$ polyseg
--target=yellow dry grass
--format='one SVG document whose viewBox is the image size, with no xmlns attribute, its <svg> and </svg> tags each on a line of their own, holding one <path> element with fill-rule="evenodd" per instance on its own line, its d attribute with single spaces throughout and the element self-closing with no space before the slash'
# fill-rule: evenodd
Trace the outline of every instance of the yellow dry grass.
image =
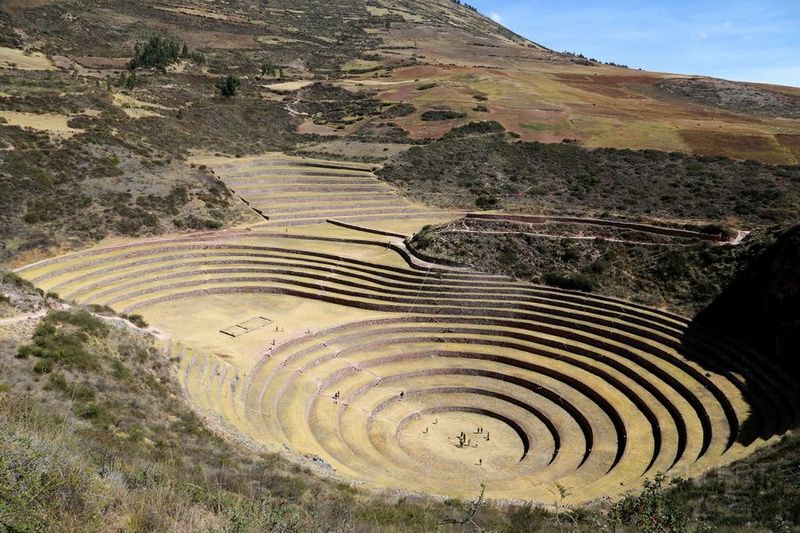
<svg viewBox="0 0 800 533">
<path fill-rule="evenodd" d="M 17 126 L 46 132 L 57 138 L 67 138 L 84 131 L 67 125 L 71 117 L 67 115 L 53 114 L 40 114 L 20 112 L 6 111 L 0 110 L 0 116 L 5 120 L 8 125 Z"/>
<path fill-rule="evenodd" d="M 264 87 L 270 90 L 279 91 L 293 91 L 301 89 L 310 85 L 314 82 L 313 81 L 307 80 L 300 80 L 296 81 L 281 82 L 265 85 Z"/>
<path fill-rule="evenodd" d="M 171 108 L 158 104 L 147 102 L 137 99 L 130 95 L 122 93 L 113 93 L 113 104 L 122 109 L 127 116 L 134 119 L 152 117 L 161 117 L 164 115 L 158 112 L 171 111 Z"/>
<path fill-rule="evenodd" d="M 19 49 L 4 47 L 0 47 L 0 69 L 6 68 L 20 70 L 54 70 L 55 67 L 50 59 L 40 52 L 32 52 Z"/>
</svg>

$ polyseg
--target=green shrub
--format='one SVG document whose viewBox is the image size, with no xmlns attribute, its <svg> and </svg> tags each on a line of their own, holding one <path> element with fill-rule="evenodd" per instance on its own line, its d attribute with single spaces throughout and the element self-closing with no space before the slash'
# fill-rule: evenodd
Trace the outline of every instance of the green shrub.
<svg viewBox="0 0 800 533">
<path fill-rule="evenodd" d="M 483 210 L 487 210 L 494 209 L 498 207 L 500 202 L 498 198 L 494 196 L 481 195 L 476 198 L 475 203 L 478 208 Z"/>
<path fill-rule="evenodd" d="M 424 112 L 421 116 L 421 120 L 426 121 L 441 121 L 458 119 L 466 117 L 466 113 L 449 110 L 430 110 Z"/>
<path fill-rule="evenodd" d="M 130 375 L 130 373 L 126 366 L 118 359 L 113 359 L 111 365 L 111 372 L 113 377 L 118 380 L 122 380 L 127 379 Z"/>
<path fill-rule="evenodd" d="M 106 305 L 94 304 L 89 304 L 88 307 L 92 313 L 99 314 L 107 316 L 110 316 L 115 314 L 114 310 L 110 307 Z"/>
<path fill-rule="evenodd" d="M 91 475 L 81 470 L 80 464 L 71 453 L 66 453 L 51 431 L 41 428 L 49 423 L 54 428 L 56 423 L 45 419 L 38 407 L 9 395 L 0 406 L 0 424 L 5 429 L 0 435 L 0 531 L 54 531 L 63 529 L 62 519 L 69 516 L 88 518 L 81 513 L 88 508 L 91 483 Z M 31 417 L 40 422 L 32 429 L 12 419 L 4 411 L 21 408 L 27 417 Z"/>
<path fill-rule="evenodd" d="M 88 403 L 88 404 L 77 406 L 75 410 L 76 415 L 87 420 L 91 420 L 100 423 L 102 423 L 109 419 L 108 411 L 104 407 L 94 403 Z"/>
<path fill-rule="evenodd" d="M 56 311 L 51 313 L 39 323 L 34 333 L 32 344 L 24 345 L 19 348 L 17 358 L 37 357 L 43 360 L 36 363 L 34 370 L 38 373 L 49 373 L 56 363 L 65 367 L 72 367 L 80 369 L 90 369 L 96 367 L 97 363 L 94 356 L 85 348 L 91 337 L 106 337 L 110 331 L 107 325 L 86 311 L 71 312 L 65 311 Z"/>
<path fill-rule="evenodd" d="M 613 505 L 609 513 L 609 517 L 612 522 L 619 525 L 632 526 L 643 533 L 670 532 L 685 532 L 690 530 L 685 510 L 666 497 L 662 486 L 666 476 L 662 474 L 658 474 L 655 478 L 645 481 L 644 490 L 638 495 L 628 495 Z"/>
<path fill-rule="evenodd" d="M 63 393 L 71 399 L 76 401 L 83 402 L 92 400 L 96 397 L 94 391 L 86 385 L 69 383 L 64 375 L 58 371 L 51 374 L 45 389 L 50 390 L 57 390 Z"/>
<path fill-rule="evenodd" d="M 388 503 L 375 502 L 366 505 L 358 511 L 357 517 L 367 523 L 371 523 L 384 527 L 402 523 L 405 530 L 425 530 L 427 525 L 432 529 L 431 525 L 426 524 L 427 520 L 420 506 L 407 505 L 402 497 L 398 503 L 393 505 Z"/>
<path fill-rule="evenodd" d="M 38 374 L 46 374 L 52 372 L 53 368 L 53 364 L 51 359 L 42 359 L 37 361 L 33 368 L 34 372 Z"/>
<path fill-rule="evenodd" d="M 222 223 L 220 221 L 198 217 L 194 215 L 188 215 L 184 217 L 172 220 L 174 225 L 179 228 L 199 230 L 212 229 L 218 229 L 222 227 Z"/>
<path fill-rule="evenodd" d="M 234 97 L 241 85 L 240 80 L 234 76 L 229 75 L 224 77 L 218 85 L 218 88 L 222 96 L 228 98 Z"/>
<path fill-rule="evenodd" d="M 577 274 L 567 275 L 555 272 L 549 272 L 544 275 L 543 280 L 545 284 L 556 287 L 568 290 L 572 290 L 586 292 L 591 292 L 595 289 L 594 284 L 590 278 L 582 274 Z"/>
<path fill-rule="evenodd" d="M 442 137 L 444 139 L 457 138 L 480 134 L 502 133 L 506 131 L 502 124 L 495 121 L 474 121 L 462 126 L 457 127 L 452 129 Z"/>
<path fill-rule="evenodd" d="M 144 329 L 148 327 L 148 323 L 146 321 L 141 315 L 137 314 L 127 314 L 121 316 L 126 319 L 138 327 Z"/>
<path fill-rule="evenodd" d="M 28 359 L 32 355 L 34 351 L 32 345 L 24 345 L 19 347 L 18 352 L 17 350 L 16 358 L 21 359 Z"/>
<path fill-rule="evenodd" d="M 529 504 L 516 507 L 512 507 L 507 516 L 508 523 L 506 529 L 508 531 L 537 531 L 547 525 L 552 518 L 548 512 L 543 507 L 536 505 Z"/>
<path fill-rule="evenodd" d="M 2 275 L 2 282 L 7 283 L 16 287 L 20 288 L 29 289 L 33 289 L 34 287 L 32 283 L 13 272 L 4 272 Z"/>
<path fill-rule="evenodd" d="M 412 246 L 416 249 L 421 251 L 426 249 L 430 246 L 432 242 L 429 236 L 425 234 L 418 233 L 413 236 L 411 242 Z"/>
<path fill-rule="evenodd" d="M 46 317 L 46 321 L 72 325 L 78 328 L 82 331 L 90 335 L 98 337 L 106 337 L 109 332 L 109 328 L 107 324 L 90 313 L 83 310 L 73 312 L 67 311 L 56 311 L 52 312 Z"/>
<path fill-rule="evenodd" d="M 391 106 L 386 109 L 380 114 L 381 118 L 387 118 L 387 119 L 407 116 L 413 114 L 416 110 L 415 106 L 411 104 L 407 103 L 399 103 Z"/>
</svg>

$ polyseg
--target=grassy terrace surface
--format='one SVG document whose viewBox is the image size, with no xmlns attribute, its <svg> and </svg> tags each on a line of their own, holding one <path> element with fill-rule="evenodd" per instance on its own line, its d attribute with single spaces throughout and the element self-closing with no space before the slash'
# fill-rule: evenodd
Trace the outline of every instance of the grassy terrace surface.
<svg viewBox="0 0 800 533">
<path fill-rule="evenodd" d="M 690 330 L 681 316 L 623 301 L 528 284 L 464 269 L 433 265 L 409 254 L 400 237 L 327 224 L 292 227 L 282 219 L 248 229 L 166 238 L 89 250 L 29 265 L 18 272 L 41 288 L 81 303 L 111 306 L 121 312 L 138 314 L 171 337 L 165 347 L 178 362 L 178 376 L 192 402 L 220 428 L 276 451 L 286 448 L 300 460 L 310 460 L 344 478 L 374 485 L 442 495 L 471 496 L 482 482 L 491 498 L 550 500 L 556 483 L 569 488 L 572 503 L 625 492 L 660 471 L 682 476 L 698 474 L 743 457 L 784 432 L 797 418 L 792 385 L 758 357 L 704 331 Z M 334 169 L 330 162 L 269 159 L 235 161 L 217 169 L 217 175 L 240 181 L 237 195 L 251 181 L 277 187 L 286 181 L 307 180 L 316 188 L 324 181 L 362 182 L 373 179 L 362 168 Z M 232 338 L 221 331 L 255 320 L 264 326 Z M 375 213 L 377 229 L 396 216 L 392 210 Z M 346 214 L 359 211 L 347 203 Z M 469 442 L 458 445 L 461 432 Z"/>
<path fill-rule="evenodd" d="M 250 157 L 233 159 L 216 157 L 210 158 L 199 157 L 192 160 L 197 164 L 213 166 L 217 175 L 229 189 L 264 218 L 277 225 L 297 225 L 322 223 L 329 219 L 353 221 L 419 218 L 429 218 L 442 215 L 420 204 L 413 204 L 402 197 L 390 186 L 375 177 L 371 166 L 363 163 L 341 163 L 305 158 L 294 158 L 279 154 L 268 156 Z"/>
</svg>

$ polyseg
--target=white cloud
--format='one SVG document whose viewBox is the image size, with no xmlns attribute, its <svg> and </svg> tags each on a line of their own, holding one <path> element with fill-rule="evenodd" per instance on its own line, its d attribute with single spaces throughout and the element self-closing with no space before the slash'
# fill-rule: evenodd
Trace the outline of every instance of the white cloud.
<svg viewBox="0 0 800 533">
<path fill-rule="evenodd" d="M 494 21 L 498 23 L 502 23 L 502 19 L 501 15 L 495 12 L 491 12 L 490 14 L 490 18 Z"/>
</svg>

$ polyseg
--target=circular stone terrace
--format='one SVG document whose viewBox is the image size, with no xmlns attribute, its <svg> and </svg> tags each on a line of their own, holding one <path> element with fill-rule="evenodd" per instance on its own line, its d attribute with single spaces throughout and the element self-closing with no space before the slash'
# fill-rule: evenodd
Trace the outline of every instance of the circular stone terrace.
<svg viewBox="0 0 800 533">
<path fill-rule="evenodd" d="M 273 450 L 320 458 L 344 478 L 374 486 L 453 496 L 472 496 L 485 483 L 488 497 L 551 501 L 556 482 L 570 489 L 572 503 L 623 493 L 659 472 L 688 477 L 741 458 L 783 432 L 797 419 L 790 383 L 765 360 L 670 313 L 619 300 L 527 284 L 458 267 L 433 264 L 409 252 L 400 236 L 424 224 L 450 220 L 454 215 L 411 204 L 374 178 L 367 167 L 274 156 L 261 158 L 203 161 L 240 195 L 249 188 L 265 221 L 250 228 L 149 240 L 87 250 L 20 268 L 18 273 L 42 288 L 79 303 L 108 305 L 123 313 L 137 313 L 171 337 L 164 347 L 177 362 L 177 375 L 194 406 L 225 428 Z M 276 220 L 268 215 L 270 202 L 276 209 Z"/>
</svg>

